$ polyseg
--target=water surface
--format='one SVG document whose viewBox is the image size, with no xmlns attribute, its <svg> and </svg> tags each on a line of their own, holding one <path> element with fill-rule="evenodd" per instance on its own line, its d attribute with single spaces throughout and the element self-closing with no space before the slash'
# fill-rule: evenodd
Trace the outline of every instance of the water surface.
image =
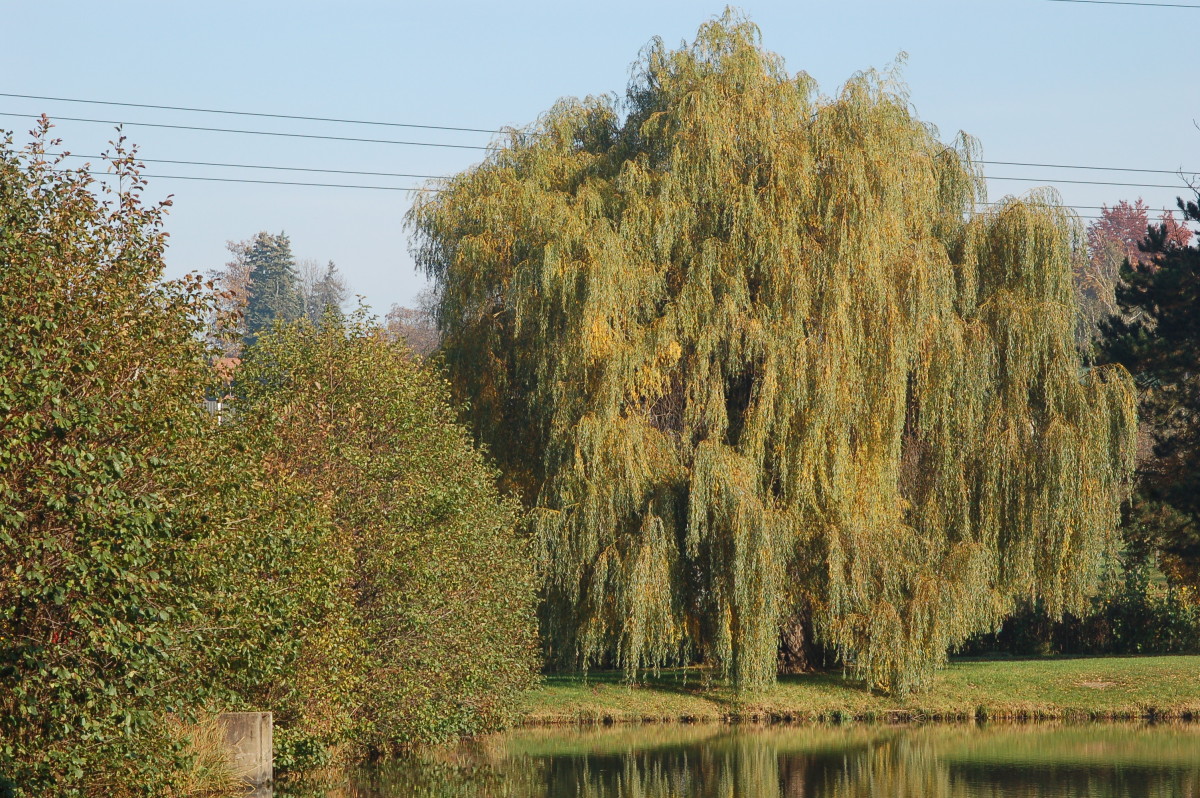
<svg viewBox="0 0 1200 798">
<path fill-rule="evenodd" d="M 354 769 L 340 786 L 320 790 L 328 798 L 666 798 L 867 798 L 1011 796 L 1042 798 L 1130 796 L 1200 798 L 1200 725 L 1085 725 L 788 726 L 658 725 L 590 729 L 564 728 L 531 729 L 493 736 L 423 757 Z"/>
</svg>

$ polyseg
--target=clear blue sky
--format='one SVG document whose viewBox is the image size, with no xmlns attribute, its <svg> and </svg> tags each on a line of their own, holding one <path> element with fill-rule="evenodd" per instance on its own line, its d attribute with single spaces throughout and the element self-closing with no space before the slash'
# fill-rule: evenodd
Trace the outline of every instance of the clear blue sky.
<svg viewBox="0 0 1200 798">
<path fill-rule="evenodd" d="M 483 128 L 527 124 L 560 97 L 624 91 L 631 61 L 654 35 L 676 44 L 724 7 L 718 2 L 382 2 L 155 2 L 5 4 L 0 90 L 7 93 Z M 910 55 L 904 72 L 916 112 L 949 139 L 961 128 L 981 140 L 985 160 L 1200 171 L 1200 83 L 1192 72 L 1200 9 L 1077 4 L 1032 0 L 884 1 L 748 0 L 740 6 L 762 28 L 765 45 L 785 57 L 789 71 L 808 71 L 830 95 L 857 69 L 888 66 L 901 50 Z M 381 313 L 394 302 L 408 303 L 425 282 L 413 271 L 403 219 L 412 197 L 405 192 L 214 183 L 153 179 L 151 195 L 175 194 L 168 265 L 173 275 L 222 265 L 225 241 L 248 238 L 260 229 L 289 232 L 297 257 L 336 261 L 352 284 Z M 137 128 L 136 121 L 484 145 L 487 135 L 228 117 L 0 97 L 0 112 L 122 120 L 145 158 L 442 175 L 464 168 L 482 156 L 476 151 Z M 1059 187 L 1066 204 L 1095 205 L 1143 196 L 1152 207 L 1171 206 L 1185 187 L 1176 176 L 992 166 L 987 174 L 1031 177 Z M 411 186 L 415 180 L 148 164 L 147 174 L 194 175 Z M 57 131 L 74 154 L 98 155 L 113 132 L 105 125 L 62 122 Z M 1037 183 L 992 180 L 989 199 L 1026 191 Z M 30 120 L 0 115 L 0 126 L 25 141 Z M 1074 185 L 1062 179 L 1164 184 L 1173 188 Z"/>
</svg>

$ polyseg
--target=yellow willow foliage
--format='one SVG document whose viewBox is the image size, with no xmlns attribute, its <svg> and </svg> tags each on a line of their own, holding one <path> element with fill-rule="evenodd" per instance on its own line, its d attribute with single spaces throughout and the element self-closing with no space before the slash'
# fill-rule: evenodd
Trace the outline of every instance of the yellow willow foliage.
<svg viewBox="0 0 1200 798">
<path fill-rule="evenodd" d="M 1081 604 L 1100 575 L 1130 475 L 1135 401 L 1125 373 L 1082 369 L 1072 340 L 1071 256 L 1080 236 L 1079 222 L 1049 196 L 1036 195 L 975 214 L 984 186 L 967 136 L 947 147 L 911 112 L 903 87 L 889 74 L 861 73 L 830 99 L 760 46 L 756 27 L 729 13 L 702 27 L 694 44 L 672 51 L 655 41 L 644 51 L 623 106 L 610 98 L 561 101 L 531 128 L 513 132 L 481 163 L 420 198 L 411 215 L 417 261 L 438 284 L 444 357 L 454 385 L 510 482 L 532 507 L 544 585 L 543 633 L 550 652 L 565 662 L 615 664 L 631 672 L 700 655 L 720 665 L 744 689 L 774 680 L 780 626 L 799 616 L 871 684 L 898 692 L 920 686 L 950 648 L 976 631 L 995 627 L 1017 598 L 1041 599 L 1055 613 Z"/>
</svg>

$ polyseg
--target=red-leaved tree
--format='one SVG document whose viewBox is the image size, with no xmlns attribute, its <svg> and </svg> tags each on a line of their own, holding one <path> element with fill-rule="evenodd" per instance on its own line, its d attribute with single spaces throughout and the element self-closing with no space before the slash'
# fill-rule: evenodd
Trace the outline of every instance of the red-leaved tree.
<svg viewBox="0 0 1200 798">
<path fill-rule="evenodd" d="M 1082 346 L 1090 347 L 1097 337 L 1101 323 L 1118 312 L 1115 295 L 1122 265 L 1127 261 L 1136 269 L 1147 268 L 1153 263 L 1153 256 L 1141 251 L 1139 245 L 1145 241 L 1150 223 L 1149 207 L 1139 198 L 1132 203 L 1122 200 L 1112 206 L 1103 205 L 1099 217 L 1087 227 L 1087 258 L 1079 261 L 1076 267 L 1074 278 L 1080 310 L 1078 336 Z M 1157 222 L 1166 226 L 1168 245 L 1187 246 L 1193 231 L 1176 220 L 1172 211 L 1164 211 Z"/>
</svg>

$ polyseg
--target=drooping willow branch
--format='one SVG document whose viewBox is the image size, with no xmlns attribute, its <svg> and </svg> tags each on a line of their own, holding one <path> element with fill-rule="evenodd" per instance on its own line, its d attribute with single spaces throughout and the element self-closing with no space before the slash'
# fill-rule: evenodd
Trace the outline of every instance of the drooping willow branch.
<svg viewBox="0 0 1200 798">
<path fill-rule="evenodd" d="M 1042 600 L 1053 613 L 1081 605 L 1099 576 L 1128 484 L 1134 422 L 1133 392 L 1124 372 L 1082 371 L 1072 338 L 1071 256 L 1080 235 L 1078 221 L 1048 196 L 1036 195 L 975 213 L 984 189 L 968 136 L 948 147 L 912 113 L 902 86 L 888 73 L 856 74 L 835 98 L 820 97 L 807 75 L 789 76 L 778 57 L 761 49 L 756 27 L 730 14 L 702 27 L 694 44 L 672 51 L 656 41 L 643 54 L 623 108 L 607 97 L 560 103 L 489 156 L 418 202 L 411 215 L 417 261 L 437 283 L 444 356 L 458 397 L 468 401 L 476 431 L 500 461 L 507 481 L 532 508 L 544 582 L 543 632 L 549 653 L 566 661 L 615 664 L 632 672 L 702 654 L 750 689 L 774 679 L 780 626 L 799 613 L 871 683 L 900 692 L 920 686 L 952 645 L 999 622 L 1019 597 Z"/>
</svg>

